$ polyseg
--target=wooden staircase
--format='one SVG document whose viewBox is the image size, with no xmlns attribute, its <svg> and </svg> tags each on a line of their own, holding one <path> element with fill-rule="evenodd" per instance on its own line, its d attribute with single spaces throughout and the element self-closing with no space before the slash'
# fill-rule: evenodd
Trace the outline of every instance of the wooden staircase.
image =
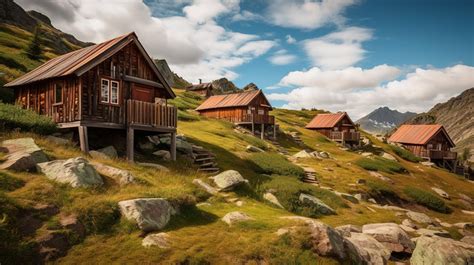
<svg viewBox="0 0 474 265">
<path fill-rule="evenodd" d="M 201 172 L 210 175 L 218 174 L 221 171 L 218 167 L 217 163 L 215 160 L 216 156 L 211 152 L 201 146 L 193 145 L 192 148 L 192 155 L 194 162 L 198 167 L 198 172 Z"/>
<path fill-rule="evenodd" d="M 297 133 L 292 132 L 288 135 L 290 135 L 294 142 L 296 142 L 298 145 L 303 146 L 304 144 L 300 137 Z"/>
<path fill-rule="evenodd" d="M 303 182 L 313 184 L 319 184 L 319 182 L 316 177 L 316 171 L 314 169 L 310 168 L 304 167 L 304 173 L 305 175 L 303 179 L 302 180 Z"/>
</svg>

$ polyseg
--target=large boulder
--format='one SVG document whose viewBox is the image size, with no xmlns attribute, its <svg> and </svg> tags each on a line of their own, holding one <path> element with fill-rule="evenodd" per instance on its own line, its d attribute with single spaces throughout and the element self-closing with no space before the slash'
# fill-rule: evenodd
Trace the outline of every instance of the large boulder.
<svg viewBox="0 0 474 265">
<path fill-rule="evenodd" d="M 303 150 L 293 155 L 292 158 L 298 159 L 299 158 L 311 158 L 313 157 L 310 153 L 305 150 Z"/>
<path fill-rule="evenodd" d="M 96 150 L 93 150 L 89 152 L 89 155 L 94 158 L 99 159 L 114 159 L 118 157 L 118 154 L 116 150 L 113 146 L 107 146 L 107 147 Z"/>
<path fill-rule="evenodd" d="M 362 233 L 362 228 L 359 226 L 348 224 L 349 225 L 344 225 L 336 227 L 335 230 L 339 232 L 342 236 L 346 237 L 350 237 L 351 235 L 351 233 Z"/>
<path fill-rule="evenodd" d="M 236 223 L 246 221 L 252 220 L 254 219 L 245 213 L 237 211 L 234 212 L 231 212 L 226 214 L 222 219 L 222 220 L 230 226 Z"/>
<path fill-rule="evenodd" d="M 2 146 L 8 153 L 5 157 L 5 161 L 0 165 L 0 169 L 6 169 L 18 171 L 31 171 L 36 169 L 36 165 L 39 163 L 47 162 L 48 158 L 41 149 L 37 146 L 32 138 L 20 138 L 16 139 L 6 140 L 2 142 Z"/>
<path fill-rule="evenodd" d="M 212 195 L 216 195 L 218 194 L 218 190 L 215 188 L 211 186 L 203 181 L 199 179 L 195 179 L 191 182 L 194 184 L 200 187 L 207 192 Z"/>
<path fill-rule="evenodd" d="M 176 147 L 177 151 L 178 151 L 185 154 L 190 154 L 194 151 L 193 150 L 192 144 L 181 138 L 176 138 Z M 160 139 L 160 143 L 165 145 L 170 146 L 171 144 L 171 138 L 168 136 L 164 137 L 161 137 Z"/>
<path fill-rule="evenodd" d="M 418 223 L 431 224 L 435 223 L 434 222 L 433 219 L 432 219 L 427 215 L 423 213 L 416 212 L 410 211 L 409 211 L 406 213 L 409 218 L 414 221 Z"/>
<path fill-rule="evenodd" d="M 474 245 L 469 244 L 442 237 L 436 237 L 422 236 L 416 240 L 416 247 L 410 260 L 412 265 L 423 265 L 428 264 L 433 265 L 456 264 L 463 265 L 474 264 Z"/>
<path fill-rule="evenodd" d="M 167 161 L 171 160 L 171 153 L 169 151 L 165 150 L 159 150 L 154 152 L 153 151 L 153 155 L 157 156 L 158 158 L 162 160 Z"/>
<path fill-rule="evenodd" d="M 171 216 L 174 211 L 170 203 L 166 199 L 160 198 L 140 198 L 136 199 L 121 201 L 118 203 L 121 213 L 128 220 L 136 222 L 139 228 L 143 231 L 147 232 L 159 230 L 165 227 L 169 221 Z"/>
<path fill-rule="evenodd" d="M 112 178 L 117 181 L 119 185 L 123 186 L 134 182 L 135 177 L 133 175 L 130 171 L 109 166 L 97 162 L 93 162 L 92 164 L 97 171 L 101 174 Z"/>
<path fill-rule="evenodd" d="M 354 251 L 361 260 L 360 264 L 376 265 L 383 264 L 387 264 L 388 261 L 391 255 L 391 251 L 385 247 L 382 243 L 379 242 L 371 236 L 366 234 L 360 233 L 356 233 L 352 232 L 349 237 L 346 237 L 345 240 L 351 243 L 353 247 Z M 346 248 L 351 249 L 351 244 L 346 244 Z"/>
<path fill-rule="evenodd" d="M 147 247 L 156 246 L 159 248 L 166 249 L 170 247 L 169 236 L 167 233 L 161 232 L 163 233 L 150 234 L 145 237 L 142 241 L 142 246 Z"/>
<path fill-rule="evenodd" d="M 344 245 L 344 239 L 336 230 L 329 226 L 323 223 L 316 221 L 312 220 L 310 221 L 306 221 L 307 226 L 309 229 L 310 236 L 309 241 L 311 243 L 312 251 L 322 256 L 329 256 L 334 257 L 340 259 L 345 259 L 347 256 Z"/>
<path fill-rule="evenodd" d="M 243 178 L 241 174 L 238 171 L 234 170 L 227 170 L 213 177 L 214 182 L 220 190 L 224 191 L 231 190 L 235 187 L 243 183 L 249 182 L 247 180 Z"/>
<path fill-rule="evenodd" d="M 439 188 L 434 187 L 430 188 L 440 196 L 444 198 L 449 200 L 450 198 L 449 194 L 443 190 Z"/>
<path fill-rule="evenodd" d="M 78 157 L 65 160 L 56 160 L 37 164 L 37 170 L 45 174 L 48 178 L 60 183 L 68 184 L 75 188 L 78 187 L 87 187 L 100 186 L 104 184 L 102 179 L 94 167 L 85 159 L 81 157 Z"/>
<path fill-rule="evenodd" d="M 397 161 L 397 159 L 392 155 L 388 153 L 384 152 L 381 154 L 381 157 L 386 159 L 389 160 L 393 161 Z"/>
<path fill-rule="evenodd" d="M 299 197 L 299 200 L 304 204 L 310 205 L 311 206 L 316 209 L 319 214 L 328 215 L 335 214 L 336 212 L 329 206 L 323 202 L 319 199 L 311 195 L 307 194 L 301 193 Z"/>
<path fill-rule="evenodd" d="M 263 195 L 263 198 L 274 205 L 278 206 L 280 208 L 284 208 L 279 201 L 277 197 L 273 194 L 269 192 L 268 192 Z"/>
<path fill-rule="evenodd" d="M 393 223 L 378 223 L 374 224 L 367 224 L 362 227 L 362 233 L 370 235 L 386 247 L 392 252 L 403 253 L 412 253 L 414 248 L 414 244 L 410 239 L 406 232 L 400 228 L 397 224 Z"/>
</svg>

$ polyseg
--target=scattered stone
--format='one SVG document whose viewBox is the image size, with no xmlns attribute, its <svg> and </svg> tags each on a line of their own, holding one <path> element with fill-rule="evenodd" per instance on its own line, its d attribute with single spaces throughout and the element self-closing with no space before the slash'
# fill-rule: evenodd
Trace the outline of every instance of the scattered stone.
<svg viewBox="0 0 474 265">
<path fill-rule="evenodd" d="M 374 177 L 379 178 L 381 180 L 388 182 L 393 183 L 393 182 L 390 178 L 386 177 L 379 173 L 374 171 L 370 171 L 369 174 Z"/>
<path fill-rule="evenodd" d="M 433 236 L 446 237 L 450 237 L 450 235 L 447 231 L 443 230 L 440 231 L 436 230 L 429 229 L 423 228 L 419 228 L 421 229 L 416 230 L 416 233 L 421 236 Z"/>
<path fill-rule="evenodd" d="M 160 198 L 140 198 L 131 200 L 121 201 L 118 203 L 120 210 L 123 216 L 127 219 L 131 221 L 135 221 L 141 230 L 147 232 L 159 230 L 165 227 L 169 221 L 173 210 L 171 205 L 166 199 Z"/>
<path fill-rule="evenodd" d="M 215 195 L 219 194 L 218 193 L 218 190 L 215 188 L 206 183 L 199 179 L 194 179 L 192 183 L 202 188 L 207 192 L 210 194 Z"/>
<path fill-rule="evenodd" d="M 246 148 L 247 151 L 250 152 L 265 152 L 264 150 L 258 147 L 252 145 L 248 145 Z"/>
<path fill-rule="evenodd" d="M 263 197 L 266 200 L 282 209 L 284 208 L 279 201 L 277 197 L 273 194 L 269 192 L 268 192 L 264 194 Z"/>
<path fill-rule="evenodd" d="M 465 243 L 470 244 L 474 246 L 474 236 L 464 236 L 460 241 Z"/>
<path fill-rule="evenodd" d="M 148 141 L 144 142 L 139 142 L 138 145 L 139 148 L 144 151 L 150 151 L 154 150 L 155 146 L 152 142 Z"/>
<path fill-rule="evenodd" d="M 444 191 L 441 189 L 434 187 L 430 188 L 434 191 L 440 196 L 446 199 L 450 199 L 450 198 L 449 194 Z"/>
<path fill-rule="evenodd" d="M 405 212 L 409 210 L 396 206 L 388 205 L 373 205 L 373 207 L 381 209 L 389 210 L 394 211 Z M 400 216 L 403 215 L 402 213 Z"/>
<path fill-rule="evenodd" d="M 426 161 L 424 161 L 420 163 L 424 166 L 430 167 L 434 167 L 436 165 L 434 163 Z"/>
<path fill-rule="evenodd" d="M 440 222 L 440 225 L 443 227 L 447 228 L 451 228 L 453 226 L 451 224 L 444 222 Z"/>
<path fill-rule="evenodd" d="M 299 197 L 299 200 L 303 203 L 309 204 L 316 209 L 317 212 L 321 214 L 328 215 L 334 214 L 336 213 L 334 210 L 319 199 L 311 195 L 301 193 Z"/>
<path fill-rule="evenodd" d="M 236 206 L 241 207 L 243 206 L 244 202 L 239 200 L 240 201 L 235 202 Z"/>
<path fill-rule="evenodd" d="M 55 144 L 60 145 L 68 145 L 72 143 L 69 140 L 62 138 L 50 135 L 49 134 L 46 138 L 46 139 Z"/>
<path fill-rule="evenodd" d="M 236 211 L 235 212 L 231 212 L 226 214 L 222 219 L 222 220 L 230 226 L 238 222 L 253 220 L 254 219 L 245 213 Z"/>
<path fill-rule="evenodd" d="M 371 264 L 375 265 L 380 264 L 387 264 L 391 254 L 391 251 L 385 247 L 382 243 L 379 242 L 371 236 L 363 233 L 352 232 L 349 237 L 346 237 L 345 240 L 349 241 L 353 245 L 358 256 L 360 256 L 363 262 L 358 263 L 361 264 Z M 345 245 L 349 248 L 349 245 Z"/>
<path fill-rule="evenodd" d="M 113 167 L 96 162 L 91 163 L 94 167 L 100 174 L 108 176 L 116 180 L 119 184 L 121 186 L 133 183 L 135 178 L 131 173 L 130 171 Z"/>
<path fill-rule="evenodd" d="M 353 203 L 357 203 L 360 201 L 357 198 L 350 194 L 338 192 L 336 190 L 335 194 L 343 198 L 344 199 L 349 201 Z"/>
<path fill-rule="evenodd" d="M 400 228 L 401 228 L 406 232 L 412 233 L 416 231 L 414 228 L 407 226 L 406 226 L 402 224 L 398 226 L 400 226 Z"/>
<path fill-rule="evenodd" d="M 434 223 L 433 219 L 432 219 L 427 215 L 423 213 L 416 212 L 410 211 L 409 211 L 406 213 L 409 218 L 414 221 L 419 223 L 432 224 Z"/>
<path fill-rule="evenodd" d="M 461 229 L 467 229 L 474 228 L 474 224 L 472 223 L 467 222 L 464 222 L 460 223 L 456 223 L 452 225 L 454 226 Z"/>
<path fill-rule="evenodd" d="M 92 157 L 98 159 L 113 159 L 118 158 L 118 155 L 116 149 L 112 146 L 107 146 L 107 147 L 93 151 L 88 152 L 91 156 Z"/>
<path fill-rule="evenodd" d="M 0 169 L 6 169 L 18 171 L 32 171 L 36 169 L 36 164 L 45 162 L 49 161 L 47 157 L 41 149 L 37 146 L 32 138 L 19 138 L 17 139 L 6 140 L 2 142 L 3 148 L 7 150 L 8 154 L 4 157 L 5 161 L 0 165 Z"/>
<path fill-rule="evenodd" d="M 354 197 L 359 201 L 361 201 L 365 199 L 363 198 L 367 199 L 366 196 L 362 195 L 364 194 L 359 193 L 357 194 L 355 194 Z"/>
<path fill-rule="evenodd" d="M 165 249 L 170 248 L 169 237 L 170 236 L 166 233 L 162 232 L 163 233 L 150 234 L 145 237 L 142 241 L 142 246 L 147 247 L 156 246 L 162 249 Z"/>
<path fill-rule="evenodd" d="M 373 204 L 377 204 L 376 200 L 372 198 L 369 198 L 367 201 Z"/>
<path fill-rule="evenodd" d="M 458 193 L 458 194 L 461 199 L 470 203 L 473 203 L 474 202 L 473 199 L 472 199 L 468 196 L 462 193 Z"/>
<path fill-rule="evenodd" d="M 363 137 L 361 140 L 361 142 L 364 146 L 369 145 L 373 144 L 372 143 L 370 139 L 369 138 Z"/>
<path fill-rule="evenodd" d="M 281 228 L 277 230 L 276 234 L 279 236 L 281 236 L 289 233 L 289 229 L 285 228 Z"/>
<path fill-rule="evenodd" d="M 165 172 L 169 172 L 169 169 L 164 166 L 154 163 L 136 163 L 139 165 L 145 167 L 153 168 L 158 170 L 161 171 Z"/>
<path fill-rule="evenodd" d="M 62 213 L 59 218 L 59 222 L 62 227 L 71 231 L 77 236 L 81 239 L 85 237 L 86 235 L 86 231 L 84 226 L 79 220 L 77 215 L 75 214 L 63 215 Z"/>
<path fill-rule="evenodd" d="M 395 252 L 399 253 L 403 252 L 408 253 L 412 253 L 415 246 L 408 235 L 398 225 L 394 223 L 377 223 L 375 224 L 368 224 L 363 226 L 362 230 L 364 234 L 368 234 L 375 238 L 378 241 L 388 248 L 391 252 Z"/>
<path fill-rule="evenodd" d="M 300 158 L 312 158 L 313 156 L 305 150 L 303 150 L 293 155 L 292 157 L 297 159 Z"/>
<path fill-rule="evenodd" d="M 360 154 L 364 157 L 369 157 L 375 154 L 372 153 L 370 152 L 364 152 Z"/>
<path fill-rule="evenodd" d="M 384 152 L 381 154 L 381 157 L 386 159 L 389 160 L 394 161 L 398 161 L 394 156 L 388 153 Z"/>
<path fill-rule="evenodd" d="M 411 257 L 410 262 L 413 265 L 417 265 L 432 264 L 436 265 L 449 264 L 471 264 L 474 260 L 474 246 L 463 242 L 456 241 L 451 239 L 439 237 L 433 237 L 423 236 L 417 239 L 416 247 Z"/>
<path fill-rule="evenodd" d="M 461 212 L 465 214 L 474 215 L 474 211 L 461 210 Z"/>
<path fill-rule="evenodd" d="M 362 229 L 360 226 L 352 225 L 348 224 L 350 225 L 344 225 L 336 227 L 335 230 L 339 232 L 342 236 L 346 237 L 350 237 L 352 232 L 357 233 L 362 233 Z"/>
<path fill-rule="evenodd" d="M 159 150 L 152 153 L 152 154 L 156 156 L 160 159 L 166 161 L 172 160 L 171 159 L 171 153 L 169 151 L 165 150 Z"/>
<path fill-rule="evenodd" d="M 418 228 L 416 224 L 412 221 L 409 219 L 405 219 L 402 221 L 402 225 L 415 229 L 417 229 Z"/>
<path fill-rule="evenodd" d="M 357 182 L 357 184 L 365 184 L 368 182 L 364 179 L 358 179 Z"/>
<path fill-rule="evenodd" d="M 326 159 L 330 158 L 330 157 L 329 153 L 328 153 L 324 151 L 318 152 L 316 150 L 317 156 L 317 157 Z"/>
<path fill-rule="evenodd" d="M 218 187 L 221 191 L 226 191 L 231 190 L 235 187 L 244 183 L 247 183 L 248 181 L 242 177 L 242 176 L 238 171 L 234 170 L 227 170 L 213 177 L 214 182 Z"/>
<path fill-rule="evenodd" d="M 70 184 L 73 188 L 82 187 L 88 187 L 99 186 L 103 185 L 103 180 L 92 165 L 85 159 L 81 157 L 78 157 L 65 160 L 58 160 L 47 162 L 37 164 L 38 171 L 44 173 L 48 178 L 61 183 Z"/>
</svg>

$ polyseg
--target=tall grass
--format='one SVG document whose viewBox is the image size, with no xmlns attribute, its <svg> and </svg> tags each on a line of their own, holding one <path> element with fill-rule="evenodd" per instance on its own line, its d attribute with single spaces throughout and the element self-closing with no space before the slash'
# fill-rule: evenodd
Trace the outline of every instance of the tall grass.
<svg viewBox="0 0 474 265">
<path fill-rule="evenodd" d="M 447 206 L 443 200 L 436 195 L 430 192 L 413 187 L 409 187 L 405 188 L 404 193 L 411 198 L 417 203 L 423 205 L 432 210 L 442 213 L 449 213 L 453 211 Z"/>
<path fill-rule="evenodd" d="M 411 162 L 415 162 L 416 163 L 421 161 L 422 159 L 418 157 L 409 151 L 403 148 L 393 145 L 389 145 L 392 150 L 393 151 L 399 156 L 404 159 Z"/>
<path fill-rule="evenodd" d="M 56 124 L 52 120 L 52 119 L 46 116 L 38 114 L 32 111 L 23 109 L 18 106 L 13 105 L 9 104 L 0 103 L 0 129 L 7 130 L 19 129 L 23 131 L 32 132 L 40 134 L 50 134 L 54 132 L 57 128 Z"/>
<path fill-rule="evenodd" d="M 378 157 L 374 157 L 376 158 L 362 158 L 355 161 L 355 164 L 367 170 L 372 171 L 380 171 L 392 174 L 393 173 L 403 173 L 407 171 L 403 166 L 398 163 L 398 162 Z"/>
<path fill-rule="evenodd" d="M 304 176 L 304 170 L 300 167 L 295 165 L 288 161 L 282 156 L 278 154 L 270 153 L 256 153 L 249 156 L 249 160 L 258 166 L 257 171 L 258 173 L 271 174 L 290 176 L 301 178 Z"/>
</svg>

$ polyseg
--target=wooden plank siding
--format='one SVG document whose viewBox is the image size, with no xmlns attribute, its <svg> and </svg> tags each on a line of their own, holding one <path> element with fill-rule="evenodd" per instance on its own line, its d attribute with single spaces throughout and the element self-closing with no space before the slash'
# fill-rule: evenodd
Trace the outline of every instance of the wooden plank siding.
<svg viewBox="0 0 474 265">
<path fill-rule="evenodd" d="M 457 153 L 451 151 L 451 146 L 448 140 L 444 134 L 440 131 L 434 136 L 424 145 L 406 144 L 401 144 L 411 152 L 417 156 L 420 157 L 434 159 L 442 159 L 455 160 L 457 157 Z"/>
</svg>

